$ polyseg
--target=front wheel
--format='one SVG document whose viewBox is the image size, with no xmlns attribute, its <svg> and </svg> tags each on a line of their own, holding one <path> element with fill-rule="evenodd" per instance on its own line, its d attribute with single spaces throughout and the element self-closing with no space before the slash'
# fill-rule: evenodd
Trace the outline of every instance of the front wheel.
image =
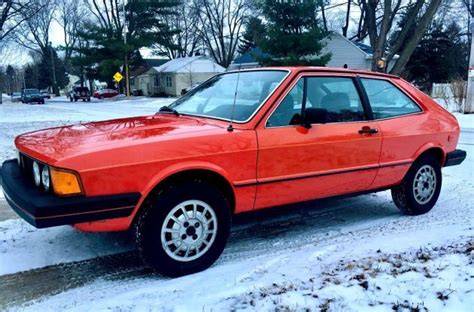
<svg viewBox="0 0 474 312">
<path fill-rule="evenodd" d="M 392 197 L 396 205 L 404 214 L 411 215 L 418 215 L 426 213 L 431 210 L 437 201 L 440 193 L 442 182 L 441 166 L 437 160 L 431 155 L 427 154 L 416 160 L 400 184 L 392 189 Z"/>
<path fill-rule="evenodd" d="M 164 275 L 174 277 L 190 274 L 204 270 L 213 264 L 218 258 L 224 249 L 230 232 L 231 222 L 231 211 L 227 200 L 220 190 L 213 185 L 200 181 L 195 181 L 169 187 L 151 198 L 143 208 L 135 223 L 135 236 L 138 250 L 145 263 Z"/>
</svg>

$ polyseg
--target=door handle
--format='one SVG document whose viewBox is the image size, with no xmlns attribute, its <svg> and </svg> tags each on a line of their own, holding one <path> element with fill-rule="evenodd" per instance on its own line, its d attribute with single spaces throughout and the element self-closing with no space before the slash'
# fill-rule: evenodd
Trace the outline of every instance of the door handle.
<svg viewBox="0 0 474 312">
<path fill-rule="evenodd" d="M 365 126 L 361 128 L 358 132 L 360 134 L 374 134 L 378 133 L 378 129 L 376 128 L 370 128 L 369 126 Z"/>
</svg>

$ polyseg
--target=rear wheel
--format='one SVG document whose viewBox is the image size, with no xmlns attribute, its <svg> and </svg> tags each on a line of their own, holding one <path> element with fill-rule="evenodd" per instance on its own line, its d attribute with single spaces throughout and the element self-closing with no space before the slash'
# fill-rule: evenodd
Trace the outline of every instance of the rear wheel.
<svg viewBox="0 0 474 312">
<path fill-rule="evenodd" d="M 431 155 L 427 154 L 416 160 L 400 184 L 392 189 L 392 197 L 396 205 L 404 214 L 411 215 L 418 215 L 426 213 L 431 210 L 437 201 L 440 193 L 442 182 L 441 166 L 440 165 L 436 158 Z"/>
<path fill-rule="evenodd" d="M 146 264 L 165 275 L 175 277 L 202 271 L 212 265 L 218 258 L 224 249 L 229 235 L 231 224 L 231 213 L 229 204 L 225 197 L 219 189 L 212 185 L 201 181 L 194 181 L 173 186 L 161 191 L 147 202 L 140 213 L 135 223 L 135 237 L 139 253 Z"/>
</svg>

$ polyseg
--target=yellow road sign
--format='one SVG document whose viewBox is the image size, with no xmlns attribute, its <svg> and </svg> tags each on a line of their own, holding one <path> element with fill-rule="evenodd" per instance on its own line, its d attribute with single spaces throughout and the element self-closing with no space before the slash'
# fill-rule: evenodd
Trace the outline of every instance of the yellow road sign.
<svg viewBox="0 0 474 312">
<path fill-rule="evenodd" d="M 113 78 L 116 82 L 120 82 L 123 78 L 122 74 L 121 74 L 118 72 L 116 72 L 113 77 Z"/>
</svg>

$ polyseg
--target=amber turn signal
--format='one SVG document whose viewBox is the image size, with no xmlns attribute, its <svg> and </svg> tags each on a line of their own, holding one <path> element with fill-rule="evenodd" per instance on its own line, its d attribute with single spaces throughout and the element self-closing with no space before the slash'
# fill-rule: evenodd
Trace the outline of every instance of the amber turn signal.
<svg viewBox="0 0 474 312">
<path fill-rule="evenodd" d="M 50 167 L 51 180 L 54 191 L 57 195 L 63 196 L 74 195 L 79 195 L 83 193 L 82 190 L 78 175 L 74 172 L 61 169 L 56 169 L 58 168 Z"/>
</svg>

